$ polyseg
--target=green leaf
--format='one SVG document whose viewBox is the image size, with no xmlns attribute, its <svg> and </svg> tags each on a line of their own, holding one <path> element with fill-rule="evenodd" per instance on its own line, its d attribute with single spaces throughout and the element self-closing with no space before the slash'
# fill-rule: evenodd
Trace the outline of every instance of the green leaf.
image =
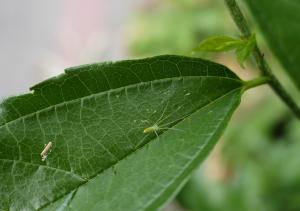
<svg viewBox="0 0 300 211">
<path fill-rule="evenodd" d="M 206 51 L 207 52 L 222 52 L 226 51 L 235 50 L 236 57 L 240 65 L 244 68 L 244 67 L 243 63 L 248 59 L 256 44 L 256 41 L 255 34 L 252 34 L 249 38 L 237 39 L 226 36 L 218 36 L 210 37 L 206 39 L 197 46 L 193 51 L 194 52 Z"/>
<path fill-rule="evenodd" d="M 224 66 L 200 59 L 177 56 L 160 56 L 152 58 L 86 65 L 69 69 L 64 74 L 41 83 L 33 87 L 32 93 L 6 99 L 0 106 L 0 182 L 0 208 L 6 210 L 34 210 L 38 209 L 55 210 L 154 210 L 162 206 L 174 195 L 187 179 L 190 174 L 205 157 L 218 139 L 239 102 L 244 83 L 233 73 Z M 45 161 L 41 161 L 40 153 L 49 141 L 53 142 L 52 150 Z M 155 131 L 159 136 L 154 133 L 143 133 L 144 129 L 155 124 L 160 119 L 158 125 L 171 129 Z"/>
<path fill-rule="evenodd" d="M 244 63 L 249 57 L 253 51 L 255 47 L 256 43 L 256 38 L 255 34 L 252 34 L 246 41 L 244 45 L 242 45 L 236 49 L 236 56 L 239 63 L 242 68 L 244 68 Z"/>
<path fill-rule="evenodd" d="M 245 0 L 250 9 L 261 30 L 271 49 L 280 61 L 286 70 L 289 75 L 295 83 L 300 90 L 300 76 L 299 72 L 300 62 L 300 49 L 298 46 L 300 42 L 300 29 L 299 25 L 300 21 L 300 1 L 294 0 L 279 1 L 265 0 Z"/>
<path fill-rule="evenodd" d="M 231 38 L 233 37 L 223 36 L 212 36 L 202 41 L 197 47 L 192 50 L 195 52 L 203 51 L 214 52 L 221 52 L 233 50 L 241 46 L 242 45 L 244 45 L 244 41 L 239 39 Z"/>
</svg>

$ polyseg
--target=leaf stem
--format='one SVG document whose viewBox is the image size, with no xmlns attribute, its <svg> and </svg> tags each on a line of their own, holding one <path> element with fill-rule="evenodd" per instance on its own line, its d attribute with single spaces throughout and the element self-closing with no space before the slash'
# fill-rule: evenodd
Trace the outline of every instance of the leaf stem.
<svg viewBox="0 0 300 211">
<path fill-rule="evenodd" d="M 300 109 L 298 106 L 289 94 L 288 94 L 279 81 L 273 73 L 266 61 L 265 61 L 263 53 L 260 50 L 257 45 L 256 45 L 253 52 L 254 57 L 258 67 L 264 76 L 268 77 L 269 79 L 268 83 L 276 94 L 280 97 L 296 116 L 300 119 Z M 243 36 L 247 37 L 247 38 L 251 36 L 252 33 L 248 24 L 235 0 L 225 0 L 225 1 L 233 19 L 236 24 L 241 32 Z"/>
<path fill-rule="evenodd" d="M 255 79 L 247 81 L 245 81 L 245 83 L 243 91 L 245 91 L 251 88 L 252 88 L 265 84 L 269 83 L 271 79 L 269 77 L 265 77 L 261 76 L 263 77 L 259 77 Z"/>
</svg>

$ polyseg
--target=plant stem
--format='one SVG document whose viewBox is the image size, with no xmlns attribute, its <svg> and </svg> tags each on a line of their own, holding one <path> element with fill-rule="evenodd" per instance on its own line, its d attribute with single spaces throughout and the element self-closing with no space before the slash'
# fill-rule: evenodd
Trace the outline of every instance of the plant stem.
<svg viewBox="0 0 300 211">
<path fill-rule="evenodd" d="M 270 82 L 270 78 L 268 77 L 259 77 L 257 78 L 252 80 L 246 81 L 245 82 L 245 83 L 243 91 L 245 91 L 251 88 L 256 87 L 261 85 L 266 84 Z"/>
<path fill-rule="evenodd" d="M 288 94 L 279 81 L 273 73 L 269 66 L 265 60 L 263 54 L 260 50 L 257 45 L 256 45 L 253 52 L 254 57 L 259 69 L 262 73 L 262 74 L 270 79 L 268 82 L 271 87 L 276 94 L 280 97 L 296 116 L 300 119 L 300 109 L 298 106 L 289 94 Z M 240 9 L 235 0 L 225 0 L 225 1 L 233 19 L 236 24 L 241 32 L 243 36 L 247 37 L 247 38 L 251 36 L 251 31 Z"/>
</svg>

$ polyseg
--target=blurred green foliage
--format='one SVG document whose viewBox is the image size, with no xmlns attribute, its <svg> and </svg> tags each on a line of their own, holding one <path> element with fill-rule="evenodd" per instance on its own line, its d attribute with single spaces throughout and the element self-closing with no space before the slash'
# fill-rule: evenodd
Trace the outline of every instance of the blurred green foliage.
<svg viewBox="0 0 300 211">
<path fill-rule="evenodd" d="M 161 1 L 154 1 L 152 4 L 144 6 L 141 11 L 137 15 L 133 17 L 133 24 L 130 31 L 129 48 L 131 54 L 135 56 L 149 56 L 161 54 L 187 54 L 202 40 L 212 35 L 221 34 L 232 32 L 234 27 L 231 20 L 226 11 L 223 1 L 201 0 L 202 1 L 188 0 L 165 0 Z M 229 18 L 224 19 L 225 15 Z"/>
</svg>

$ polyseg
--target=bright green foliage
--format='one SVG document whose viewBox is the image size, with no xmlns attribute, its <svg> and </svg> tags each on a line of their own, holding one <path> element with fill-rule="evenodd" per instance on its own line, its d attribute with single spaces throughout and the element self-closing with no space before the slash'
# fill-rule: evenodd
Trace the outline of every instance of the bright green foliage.
<svg viewBox="0 0 300 211">
<path fill-rule="evenodd" d="M 255 34 L 253 34 L 246 40 L 245 40 L 244 44 L 240 46 L 236 49 L 236 56 L 238 61 L 242 68 L 243 67 L 244 69 L 244 63 L 249 57 L 253 51 L 254 47 L 255 49 L 256 42 L 256 38 Z"/>
<path fill-rule="evenodd" d="M 238 61 L 240 65 L 244 68 L 244 67 L 243 63 L 247 60 L 254 48 L 256 44 L 255 33 L 248 38 L 240 39 L 236 39 L 231 37 L 225 36 L 216 36 L 210 37 L 201 42 L 196 48 L 194 48 L 193 52 L 202 52 L 200 51 L 209 52 L 222 52 L 226 51 L 235 50 L 235 53 Z"/>
<path fill-rule="evenodd" d="M 238 77 L 224 66 L 200 59 L 177 56 L 159 56 L 146 59 L 86 65 L 68 69 L 65 74 L 52 78 L 33 87 L 31 93 L 7 99 L 1 104 L 0 123 L 0 208 L 14 210 L 34 210 L 42 208 L 50 210 L 62 209 L 85 210 L 152 210 L 160 207 L 173 196 L 189 175 L 205 157 L 218 139 L 239 102 L 243 83 Z M 159 138 L 153 133 L 145 134 L 142 130 L 153 125 L 162 116 L 163 124 L 181 129 L 177 131 L 169 130 L 159 131 Z M 53 142 L 52 151 L 44 162 L 41 160 L 40 153 L 49 141 Z"/>
<path fill-rule="evenodd" d="M 270 0 L 246 0 L 246 2 L 252 12 L 253 16 L 259 25 L 261 30 L 274 53 L 281 62 L 289 75 L 293 79 L 299 89 L 300 87 L 300 76 L 299 72 L 300 60 L 300 50 L 299 46 L 300 40 L 300 29 L 299 25 L 300 21 L 300 1 L 296 0 L 280 0 L 276 1 Z"/>
<path fill-rule="evenodd" d="M 194 50 L 195 51 L 204 51 L 217 52 L 221 52 L 233 50 L 238 48 L 244 45 L 244 41 L 240 39 L 236 39 L 231 37 L 225 36 L 212 36 L 202 41 Z"/>
<path fill-rule="evenodd" d="M 202 1 L 188 0 L 164 0 L 162 1 L 155 1 L 151 3 L 151 9 L 146 7 L 134 17 L 129 28 L 129 38 L 125 40 L 129 43 L 129 51 L 134 55 L 139 57 L 144 56 L 167 54 L 189 54 L 190 50 L 196 46 L 200 40 L 207 38 L 209 36 L 216 34 L 232 33 L 235 28 L 231 21 L 222 1 L 200 0 Z"/>
</svg>

